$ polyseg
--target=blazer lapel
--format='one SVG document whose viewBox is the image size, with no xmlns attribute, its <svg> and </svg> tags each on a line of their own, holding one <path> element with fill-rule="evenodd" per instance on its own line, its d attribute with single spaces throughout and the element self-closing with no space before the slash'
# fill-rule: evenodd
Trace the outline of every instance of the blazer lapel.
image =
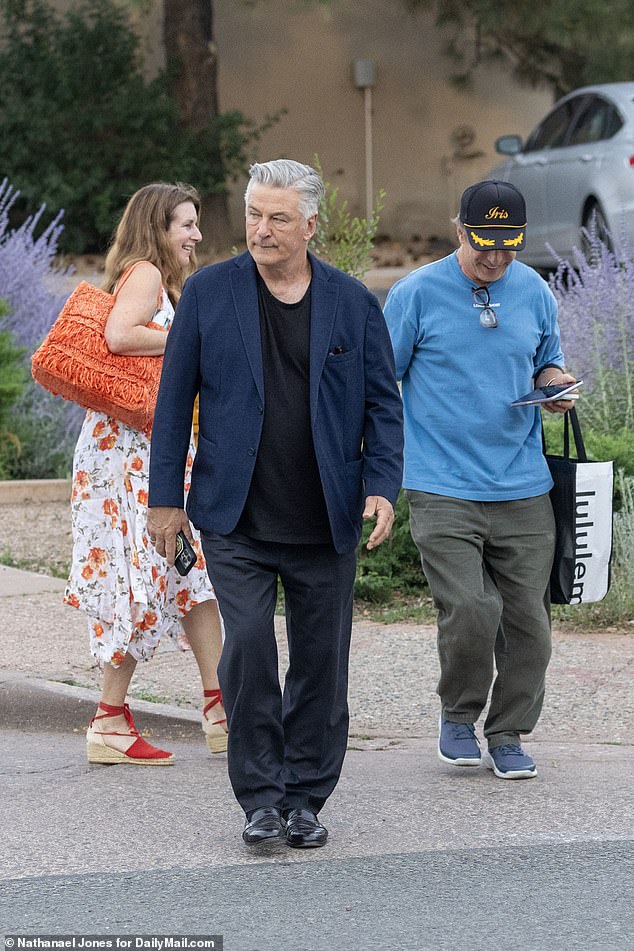
<svg viewBox="0 0 634 951">
<path fill-rule="evenodd" d="M 339 292 L 338 287 L 330 282 L 328 272 L 313 255 L 309 255 L 312 268 L 310 345 L 310 397 L 311 419 L 315 421 L 320 380 L 332 335 L 336 314 Z"/>
<path fill-rule="evenodd" d="M 234 305 L 244 347 L 247 355 L 254 380 L 263 404 L 264 402 L 264 387 L 262 359 L 258 296 L 254 262 L 248 252 L 235 259 L 236 267 L 231 276 L 231 282 Z"/>
</svg>

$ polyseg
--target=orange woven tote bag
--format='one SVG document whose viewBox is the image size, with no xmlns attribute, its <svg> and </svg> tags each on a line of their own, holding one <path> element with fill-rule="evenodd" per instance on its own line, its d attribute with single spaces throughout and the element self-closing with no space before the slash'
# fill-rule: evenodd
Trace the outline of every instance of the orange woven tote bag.
<svg viewBox="0 0 634 951">
<path fill-rule="evenodd" d="M 133 269 L 134 265 L 122 275 L 115 293 L 111 294 L 85 281 L 81 282 L 71 294 L 44 341 L 33 355 L 31 363 L 33 378 L 48 391 L 84 407 L 104 413 L 136 429 L 145 429 L 153 419 L 162 365 L 162 356 L 127 356 L 111 353 L 105 341 L 105 327 L 119 291 Z M 148 326 L 163 329 L 150 322 Z"/>
</svg>

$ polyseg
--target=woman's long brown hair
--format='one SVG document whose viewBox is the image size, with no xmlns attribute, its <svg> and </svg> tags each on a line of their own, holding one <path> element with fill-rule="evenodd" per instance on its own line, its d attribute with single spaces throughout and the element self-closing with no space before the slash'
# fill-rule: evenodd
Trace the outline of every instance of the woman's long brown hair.
<svg viewBox="0 0 634 951">
<path fill-rule="evenodd" d="M 183 183 L 172 184 L 159 182 L 145 185 L 131 197 L 119 223 L 105 261 L 104 289 L 112 293 L 123 272 L 131 265 L 139 261 L 148 261 L 155 265 L 161 273 L 163 284 L 173 304 L 177 304 L 185 279 L 197 268 L 195 253 L 192 252 L 189 269 L 181 268 L 167 235 L 176 207 L 184 202 L 191 202 L 199 215 L 200 207 L 200 197 L 194 187 Z"/>
</svg>

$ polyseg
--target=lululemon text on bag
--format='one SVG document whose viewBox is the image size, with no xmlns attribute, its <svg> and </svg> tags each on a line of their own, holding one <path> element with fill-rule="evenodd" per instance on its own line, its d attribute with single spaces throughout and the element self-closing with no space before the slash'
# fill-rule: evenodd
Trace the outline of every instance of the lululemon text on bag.
<svg viewBox="0 0 634 951">
<path fill-rule="evenodd" d="M 556 539 L 555 554 L 550 583 L 551 602 L 562 604 L 579 604 L 601 601 L 609 590 L 612 540 L 613 465 L 611 461 L 603 462 L 588 461 L 578 419 L 574 407 L 566 414 L 564 425 L 564 456 L 545 455 L 554 484 L 550 494 L 556 525 Z M 577 459 L 570 458 L 569 425 L 573 430 Z"/>
</svg>

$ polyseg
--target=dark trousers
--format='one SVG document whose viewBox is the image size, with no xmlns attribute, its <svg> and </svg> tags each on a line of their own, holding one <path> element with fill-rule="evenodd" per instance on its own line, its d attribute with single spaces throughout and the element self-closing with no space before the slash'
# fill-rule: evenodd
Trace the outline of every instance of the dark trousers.
<svg viewBox="0 0 634 951">
<path fill-rule="evenodd" d="M 347 745 L 348 723 L 347 687 L 356 551 L 339 556 L 331 545 L 300 545 L 263 542 L 235 533 L 224 536 L 202 533 L 203 549 L 225 626 L 225 641 L 218 672 L 229 727 L 228 768 L 234 794 L 245 812 L 264 806 L 307 808 L 317 813 L 337 784 Z M 274 625 L 278 575 L 284 587 L 289 658 L 283 692 L 280 687 Z"/>
</svg>

